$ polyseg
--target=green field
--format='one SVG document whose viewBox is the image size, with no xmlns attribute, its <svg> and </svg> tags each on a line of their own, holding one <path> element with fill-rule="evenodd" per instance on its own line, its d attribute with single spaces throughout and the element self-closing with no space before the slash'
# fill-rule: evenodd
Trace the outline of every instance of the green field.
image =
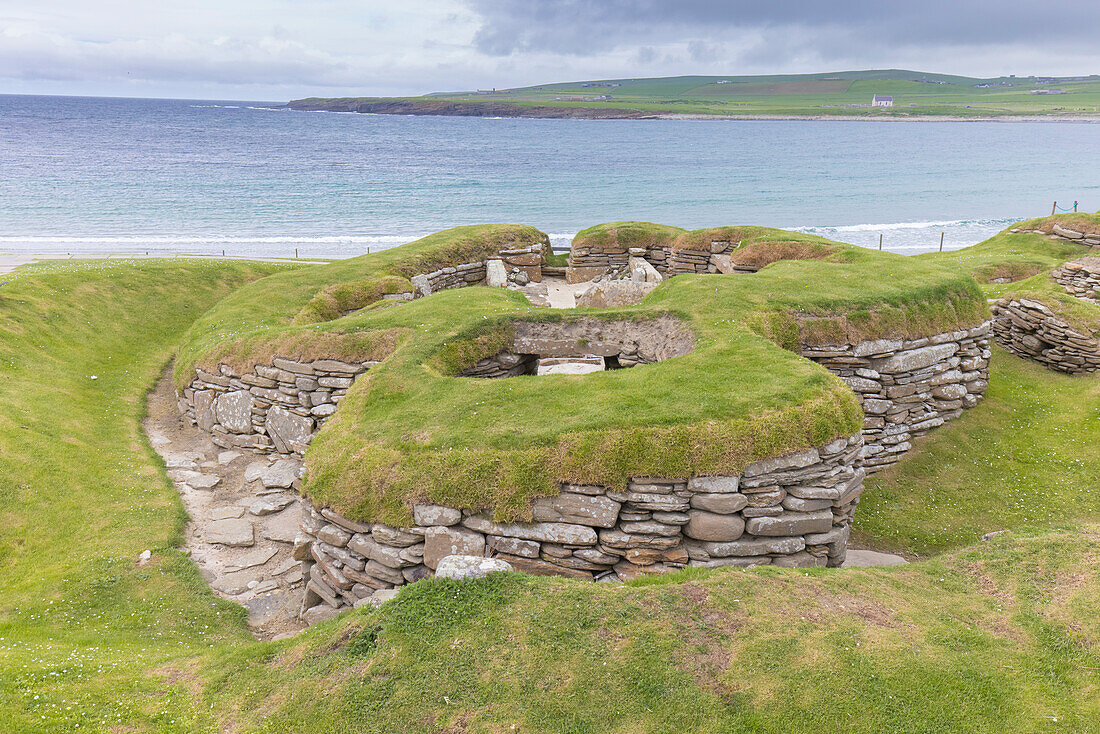
<svg viewBox="0 0 1100 734">
<path fill-rule="evenodd" d="M 584 110 L 628 110 L 657 115 L 670 114 L 730 116 L 760 115 L 866 117 L 946 116 L 950 117 L 1075 116 L 1100 114 L 1100 75 L 1075 78 L 1023 77 L 974 78 L 898 70 L 874 70 L 815 74 L 763 76 L 700 76 L 582 81 L 500 90 L 438 93 L 414 98 L 343 98 L 335 103 L 392 101 L 437 102 L 448 100 L 481 105 L 508 105 L 523 109 L 538 106 L 576 110 L 578 116 L 585 116 Z M 893 108 L 870 108 L 873 95 L 893 96 Z"/>
<path fill-rule="evenodd" d="M 925 440 L 898 467 L 869 481 L 856 521 L 862 541 L 932 556 L 891 570 L 694 569 L 621 587 L 508 574 L 469 584 L 435 580 L 416 583 L 377 611 L 353 611 L 287 641 L 258 643 L 248 636 L 243 609 L 215 597 L 180 549 L 183 507 L 140 426 L 145 396 L 198 317 L 251 281 L 302 266 L 174 261 L 58 263 L 18 269 L 0 289 L 0 728 L 12 734 L 66 732 L 488 732 L 815 732 L 1100 732 L 1100 511 L 1095 490 L 1100 472 L 1100 376 L 1061 377 L 997 350 L 986 400 Z M 1044 249 L 1042 237 L 952 255 L 963 266 L 1010 259 L 1010 247 L 1049 265 L 1072 254 Z M 984 544 L 976 536 L 998 528 L 1013 530 Z M 149 566 L 136 565 L 144 549 L 154 552 Z"/>
</svg>

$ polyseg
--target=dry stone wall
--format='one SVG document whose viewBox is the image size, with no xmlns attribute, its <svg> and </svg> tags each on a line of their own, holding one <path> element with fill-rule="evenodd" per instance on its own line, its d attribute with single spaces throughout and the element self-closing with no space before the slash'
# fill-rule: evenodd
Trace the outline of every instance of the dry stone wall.
<svg viewBox="0 0 1100 734">
<path fill-rule="evenodd" d="M 990 321 L 971 329 L 941 334 L 915 340 L 875 340 L 834 347 L 803 347 L 803 355 L 821 364 L 844 380 L 860 398 L 865 414 L 863 434 L 862 466 L 871 472 L 894 463 L 911 447 L 911 440 L 961 414 L 962 410 L 976 405 L 988 385 L 991 332 Z"/>
<path fill-rule="evenodd" d="M 698 476 L 687 479 L 634 477 L 622 492 L 605 486 L 562 485 L 560 494 L 534 501 L 531 522 L 498 522 L 480 511 L 436 505 L 414 505 L 412 526 L 400 528 L 350 520 L 327 508 L 307 508 L 295 553 L 304 563 L 308 579 L 304 610 L 321 604 L 336 608 L 355 604 L 385 590 L 430 576 L 444 556 L 458 555 L 496 557 L 527 573 L 613 581 L 690 566 L 839 566 L 844 560 L 849 528 L 863 485 L 864 472 L 859 466 L 864 437 L 859 434 L 821 446 L 749 464 L 739 476 Z"/>
<path fill-rule="evenodd" d="M 1023 358 L 1034 360 L 1052 369 L 1072 374 L 1092 372 L 1100 369 L 1100 340 L 1073 327 L 1038 300 L 1022 298 L 1002 298 L 992 306 L 994 317 L 994 330 L 997 342 L 1008 351 Z"/>
<path fill-rule="evenodd" d="M 334 411 L 355 379 L 377 362 L 350 363 L 329 359 L 301 362 L 275 357 L 267 364 L 257 364 L 252 371 L 241 373 L 222 363 L 217 374 L 196 369 L 196 377 L 179 396 L 179 409 L 201 429 L 210 433 L 215 444 L 224 448 L 244 448 L 266 453 L 272 452 L 300 457 L 316 431 Z"/>
<path fill-rule="evenodd" d="M 528 247 L 500 250 L 497 257 L 445 267 L 438 270 L 413 276 L 410 280 L 414 288 L 413 297 L 418 298 L 446 289 L 485 284 L 499 286 L 511 285 L 522 286 L 542 280 L 542 246 L 536 244 Z M 499 271 L 504 271 L 499 282 L 494 282 Z"/>
<path fill-rule="evenodd" d="M 1052 278 L 1070 294 L 1076 297 L 1095 302 L 1100 303 L 1100 257 L 1087 257 L 1073 261 L 1067 262 L 1052 271 Z"/>
</svg>

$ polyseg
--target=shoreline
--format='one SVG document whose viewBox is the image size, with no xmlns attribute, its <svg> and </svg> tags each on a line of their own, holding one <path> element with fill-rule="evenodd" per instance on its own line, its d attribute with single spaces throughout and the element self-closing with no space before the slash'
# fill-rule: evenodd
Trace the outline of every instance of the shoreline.
<svg viewBox="0 0 1100 734">
<path fill-rule="evenodd" d="M 735 121 L 808 121 L 877 122 L 1005 122 L 1100 123 L 1100 113 L 1059 113 L 988 115 L 949 115 L 892 113 L 847 115 L 814 112 L 802 114 L 774 114 L 768 113 L 718 114 L 667 112 L 654 112 L 625 108 L 568 107 L 549 105 L 519 105 L 507 103 L 475 103 L 458 100 L 391 101 L 363 102 L 344 100 L 307 99 L 294 100 L 282 105 L 272 105 L 270 109 L 311 112 L 400 116 L 463 117 L 488 119 L 591 120 L 640 120 Z"/>
</svg>

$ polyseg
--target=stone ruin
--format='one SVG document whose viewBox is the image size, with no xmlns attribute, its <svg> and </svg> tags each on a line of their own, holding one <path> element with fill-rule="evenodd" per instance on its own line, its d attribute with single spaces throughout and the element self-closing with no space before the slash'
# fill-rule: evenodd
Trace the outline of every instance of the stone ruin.
<svg viewBox="0 0 1100 734">
<path fill-rule="evenodd" d="M 1015 355 L 1036 361 L 1052 369 L 1070 374 L 1089 373 L 1100 369 L 1100 339 L 1097 334 L 1074 326 L 1036 297 L 1010 296 L 999 299 L 992 307 L 994 332 L 998 343 Z M 1094 304 L 1100 303 L 1100 257 L 1088 257 L 1065 263 L 1051 272 L 1051 278 L 1066 290 L 1068 294 Z"/>
<path fill-rule="evenodd" d="M 357 521 L 306 501 L 292 556 L 301 562 L 305 588 L 302 617 L 312 623 L 344 607 L 384 598 L 392 589 L 430 575 L 445 556 L 493 556 L 522 571 L 612 582 L 688 566 L 835 566 L 843 563 L 850 526 L 866 474 L 896 462 L 911 446 L 912 440 L 976 404 L 987 386 L 991 328 L 988 322 L 974 328 L 911 340 L 877 340 L 823 347 L 803 345 L 802 354 L 840 376 L 860 398 L 865 415 L 862 433 L 748 465 L 738 476 L 632 477 L 624 488 L 562 484 L 558 495 L 534 500 L 531 522 L 498 522 L 474 508 L 419 504 L 412 508 L 414 523 L 406 528 Z M 179 409 L 223 446 L 298 459 L 356 379 L 374 366 L 372 362 L 351 363 L 328 359 L 305 361 L 276 357 L 243 373 L 222 364 L 216 372 L 200 370 L 179 397 Z M 584 318 L 557 322 L 517 321 L 511 346 L 463 371 L 462 376 L 492 378 L 554 372 L 555 361 L 575 364 L 586 359 L 591 369 L 624 368 L 686 354 L 694 347 L 693 336 L 675 319 L 667 316 L 637 323 Z M 730 243 L 711 243 L 707 252 L 633 250 L 601 255 L 608 263 L 582 265 L 603 284 L 627 283 L 649 292 L 665 274 L 683 272 L 726 272 Z M 518 286 L 542 278 L 531 249 L 412 277 L 415 299 L 444 288 L 483 284 Z"/>
</svg>

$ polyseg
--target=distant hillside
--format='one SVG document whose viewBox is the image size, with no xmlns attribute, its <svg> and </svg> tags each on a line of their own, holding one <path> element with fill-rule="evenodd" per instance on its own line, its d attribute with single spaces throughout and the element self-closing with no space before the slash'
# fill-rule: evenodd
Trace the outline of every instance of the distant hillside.
<svg viewBox="0 0 1100 734">
<path fill-rule="evenodd" d="M 691 76 L 574 81 L 517 88 L 432 93 L 419 97 L 389 98 L 370 97 L 312 98 L 290 101 L 288 108 L 303 110 L 353 111 L 366 113 L 557 118 L 561 117 L 592 118 L 744 117 L 769 116 L 792 117 L 937 117 L 986 118 L 1028 116 L 1057 118 L 1100 116 L 1100 74 L 1083 77 L 1001 77 L 985 79 L 902 70 L 867 70 L 809 74 L 749 76 Z M 871 106 L 874 96 L 890 98 L 890 106 Z"/>
</svg>

